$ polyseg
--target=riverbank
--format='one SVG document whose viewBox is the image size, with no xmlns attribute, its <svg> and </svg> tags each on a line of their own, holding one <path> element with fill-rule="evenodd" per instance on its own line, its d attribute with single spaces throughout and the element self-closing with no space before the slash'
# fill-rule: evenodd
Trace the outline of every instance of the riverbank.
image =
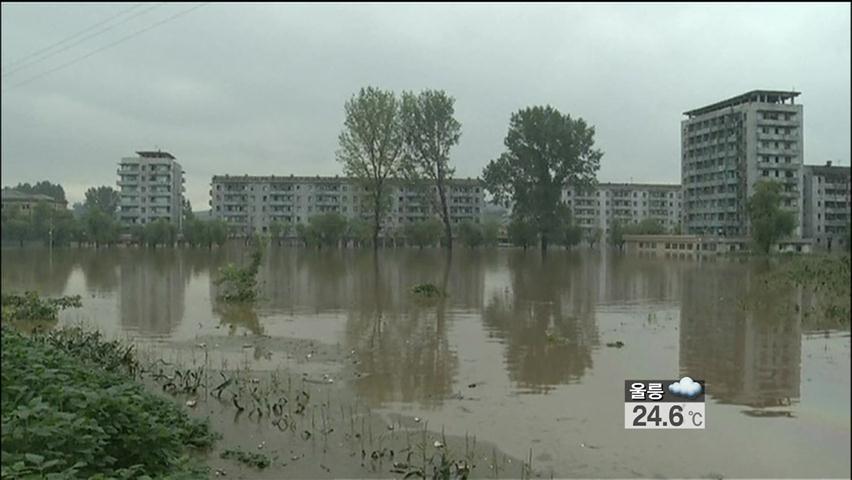
<svg viewBox="0 0 852 480">
<path fill-rule="evenodd" d="M 19 478 L 35 475 L 59 474 L 61 478 L 129 478 L 171 475 L 175 478 L 203 476 L 203 466 L 189 458 L 193 450 L 210 447 L 216 438 L 207 422 L 191 418 L 174 403 L 148 392 L 130 376 L 128 369 L 133 368 L 131 351 L 111 342 L 102 342 L 99 337 L 77 330 L 28 336 L 4 325 L 2 329 L 2 478 Z"/>
</svg>

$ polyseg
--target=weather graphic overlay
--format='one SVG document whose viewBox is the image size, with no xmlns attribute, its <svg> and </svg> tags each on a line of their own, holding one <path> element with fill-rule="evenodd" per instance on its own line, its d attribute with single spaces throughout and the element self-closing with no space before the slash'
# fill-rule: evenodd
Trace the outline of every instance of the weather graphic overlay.
<svg viewBox="0 0 852 480">
<path fill-rule="evenodd" d="M 684 377 L 679 380 L 625 380 L 625 429 L 706 429 L 705 401 L 705 385 L 703 380 L 694 380 L 689 377 Z"/>
</svg>

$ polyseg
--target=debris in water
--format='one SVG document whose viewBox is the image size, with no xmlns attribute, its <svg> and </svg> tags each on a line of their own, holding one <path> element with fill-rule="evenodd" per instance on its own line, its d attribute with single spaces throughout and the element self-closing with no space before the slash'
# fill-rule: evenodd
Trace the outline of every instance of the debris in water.
<svg viewBox="0 0 852 480">
<path fill-rule="evenodd" d="M 443 448 L 444 446 L 445 445 L 441 442 L 436 440 L 433 445 L 435 449 L 436 448 Z"/>
<path fill-rule="evenodd" d="M 472 383 L 468 385 L 468 388 L 474 388 L 478 385 L 476 383 Z"/>
<path fill-rule="evenodd" d="M 197 402 L 196 400 L 192 399 L 186 401 L 186 406 L 191 408 L 196 406 Z"/>
<path fill-rule="evenodd" d="M 625 344 L 621 341 L 618 341 L 614 342 L 610 342 L 606 343 L 606 347 L 622 348 Z"/>
<path fill-rule="evenodd" d="M 419 423 L 421 420 L 419 417 L 415 417 L 414 420 L 415 423 Z"/>
<path fill-rule="evenodd" d="M 215 471 L 215 475 L 218 476 L 226 476 L 226 472 L 220 469 L 216 469 Z"/>
<path fill-rule="evenodd" d="M 201 343 L 197 344 L 198 349 L 199 348 L 203 348 L 202 349 L 207 347 L 207 344 L 205 343 Z"/>
</svg>

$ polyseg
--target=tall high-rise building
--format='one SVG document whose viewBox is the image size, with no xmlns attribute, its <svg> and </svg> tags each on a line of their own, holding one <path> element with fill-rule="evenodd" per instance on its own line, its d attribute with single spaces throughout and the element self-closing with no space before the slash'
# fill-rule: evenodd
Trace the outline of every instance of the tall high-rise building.
<svg viewBox="0 0 852 480">
<path fill-rule="evenodd" d="M 185 179 L 182 167 L 169 152 L 157 151 L 138 151 L 136 157 L 121 158 L 117 172 L 120 201 L 118 211 L 119 220 L 123 226 L 143 225 L 163 218 L 182 229 L 182 212 L 184 185 Z"/>
<path fill-rule="evenodd" d="M 334 212 L 350 219 L 357 218 L 369 219 L 372 213 L 365 188 L 355 179 L 346 177 L 272 176 L 217 176 L 212 177 L 210 196 L 211 217 L 225 221 L 232 235 L 265 234 L 272 222 L 305 224 L 311 216 Z M 390 203 L 385 219 L 383 234 L 408 223 L 424 219 L 437 213 L 421 190 L 410 187 L 396 181 L 391 181 L 388 198 Z M 484 190 L 477 179 L 453 179 L 448 181 L 447 201 L 450 216 L 454 224 L 468 220 L 478 223 L 484 206 Z"/>
<path fill-rule="evenodd" d="M 790 91 L 755 90 L 720 102 L 685 112 L 687 118 L 682 121 L 681 173 L 684 198 L 685 233 L 692 234 L 743 237 L 750 233 L 746 202 L 755 191 L 755 184 L 763 179 L 782 183 L 783 208 L 793 212 L 797 219 L 802 218 L 803 108 L 793 100 L 801 93 Z M 802 229 L 800 224 L 794 233 L 794 237 L 801 237 Z"/>
<path fill-rule="evenodd" d="M 802 222 L 804 238 L 814 239 L 815 246 L 829 249 L 846 247 L 846 235 L 850 220 L 850 166 L 832 166 L 831 162 L 827 162 L 825 166 L 809 165 L 804 165 L 803 214 Z"/>
</svg>

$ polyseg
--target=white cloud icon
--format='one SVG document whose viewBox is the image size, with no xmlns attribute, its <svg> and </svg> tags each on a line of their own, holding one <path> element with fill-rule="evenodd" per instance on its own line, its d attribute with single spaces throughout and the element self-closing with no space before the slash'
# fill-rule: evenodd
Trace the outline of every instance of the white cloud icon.
<svg viewBox="0 0 852 480">
<path fill-rule="evenodd" d="M 702 389 L 701 384 L 694 381 L 689 377 L 684 377 L 677 382 L 673 383 L 668 386 L 669 391 L 676 395 L 692 398 L 701 393 Z"/>
</svg>

